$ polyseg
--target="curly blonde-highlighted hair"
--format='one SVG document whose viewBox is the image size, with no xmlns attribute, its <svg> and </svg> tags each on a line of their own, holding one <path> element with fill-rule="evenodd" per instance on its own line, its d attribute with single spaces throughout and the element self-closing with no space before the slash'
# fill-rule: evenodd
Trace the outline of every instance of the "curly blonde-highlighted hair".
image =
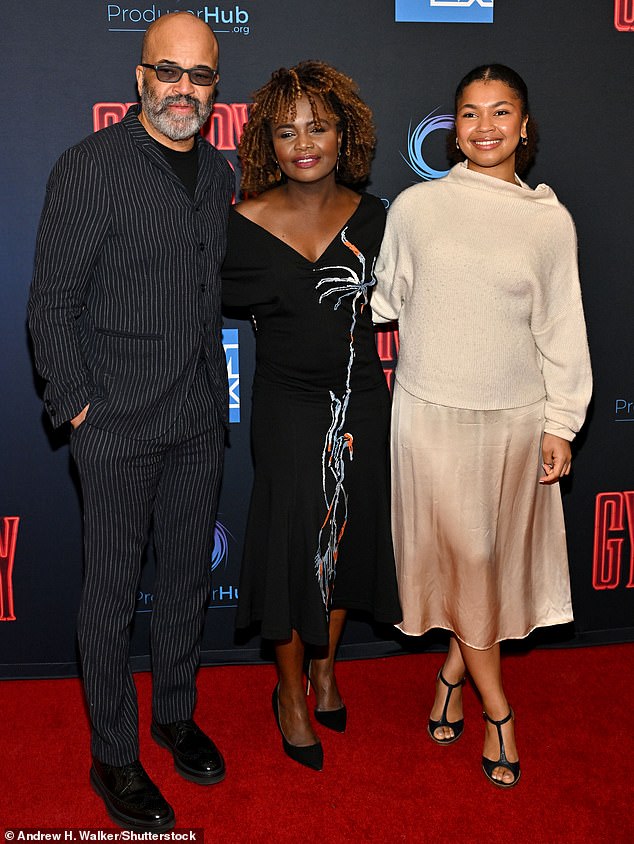
<svg viewBox="0 0 634 844">
<path fill-rule="evenodd" d="M 315 124 L 319 126 L 317 99 L 322 103 L 327 115 L 335 119 L 342 138 L 337 170 L 337 180 L 346 184 L 359 184 L 368 178 L 376 139 L 371 109 L 359 98 L 357 84 L 349 77 L 327 64 L 319 61 L 304 61 L 289 69 L 281 68 L 272 74 L 270 81 L 253 94 L 253 104 L 238 147 L 238 154 L 241 166 L 241 189 L 244 195 L 256 195 L 279 184 L 279 170 L 273 146 L 271 125 L 296 116 L 296 101 L 305 95 L 311 107 Z"/>
</svg>

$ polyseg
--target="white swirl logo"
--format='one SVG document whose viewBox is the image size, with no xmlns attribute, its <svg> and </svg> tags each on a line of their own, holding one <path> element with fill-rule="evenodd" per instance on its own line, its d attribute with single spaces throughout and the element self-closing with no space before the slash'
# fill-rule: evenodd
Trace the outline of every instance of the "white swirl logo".
<svg viewBox="0 0 634 844">
<path fill-rule="evenodd" d="M 426 161 L 423 154 L 423 148 L 426 138 L 433 132 L 439 130 L 451 130 L 454 125 L 454 117 L 449 114 L 434 114 L 439 109 L 435 109 L 422 120 L 413 131 L 410 123 L 408 134 L 408 157 L 400 153 L 406 162 L 423 180 L 430 180 L 440 178 L 446 175 L 450 170 L 437 170 L 430 166 Z"/>
</svg>

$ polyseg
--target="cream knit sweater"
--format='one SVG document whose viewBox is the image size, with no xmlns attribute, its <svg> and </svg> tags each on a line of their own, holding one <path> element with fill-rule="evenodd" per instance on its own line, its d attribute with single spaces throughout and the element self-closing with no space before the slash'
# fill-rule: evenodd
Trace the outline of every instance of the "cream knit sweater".
<svg viewBox="0 0 634 844">
<path fill-rule="evenodd" d="M 572 218 L 548 186 L 540 184 L 534 191 L 523 183 L 513 184 L 468 169 L 464 163 L 454 166 L 445 178 L 413 186 L 398 196 L 389 211 L 385 235 L 376 268 L 378 282 L 371 301 L 375 322 L 399 321 L 400 348 L 395 378 L 406 391 L 429 402 L 452 407 L 489 410 L 522 407 L 546 397 L 546 431 L 571 441 L 582 425 L 591 393 L 592 379 L 578 276 L 576 236 Z"/>
</svg>

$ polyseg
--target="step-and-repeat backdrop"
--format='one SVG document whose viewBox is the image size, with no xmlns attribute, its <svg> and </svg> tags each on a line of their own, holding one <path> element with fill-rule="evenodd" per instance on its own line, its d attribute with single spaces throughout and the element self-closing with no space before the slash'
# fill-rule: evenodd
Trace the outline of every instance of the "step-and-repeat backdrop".
<svg viewBox="0 0 634 844">
<path fill-rule="evenodd" d="M 0 320 L 0 622 L 0 677 L 65 676 L 77 673 L 75 623 L 82 573 L 80 496 L 64 433 L 52 431 L 41 411 L 41 386 L 34 372 L 25 319 L 36 229 L 49 170 L 62 151 L 89 133 L 120 119 L 136 96 L 134 73 L 144 29 L 161 14 L 184 9 L 209 22 L 220 42 L 221 81 L 214 116 L 204 132 L 237 169 L 236 145 L 248 112 L 250 93 L 268 79 L 272 70 L 309 58 L 328 61 L 355 78 L 375 114 L 379 140 L 370 189 L 389 205 L 400 191 L 415 182 L 441 177 L 448 167 L 444 152 L 455 86 L 464 73 L 479 63 L 502 62 L 515 68 L 526 78 L 541 139 L 537 160 L 527 181 L 549 183 L 572 212 L 578 228 L 581 274 L 596 385 L 588 422 L 578 439 L 572 479 L 564 487 L 576 624 L 539 634 L 532 641 L 565 644 L 634 640 L 634 292 L 631 245 L 634 196 L 632 78 L 634 51 L 634 2 L 630 0 L 322 0 L 303 5 L 289 0 L 154 0 L 63 0 L 3 0 L 0 16 L 3 80 Z M 250 388 L 255 344 L 249 325 L 227 320 L 225 334 L 232 425 L 212 559 L 213 583 L 203 644 L 204 663 L 254 661 L 268 656 L 257 636 L 237 638 L 233 625 L 244 527 L 252 474 L 249 445 Z M 344 657 L 394 653 L 411 645 L 359 618 L 349 622 L 341 651 Z M 139 586 L 132 655 L 137 668 L 147 667 L 153 566 L 151 551 Z M 388 380 L 398 354 L 398 336 L 388 332 L 376 337 Z M 421 648 L 436 647 L 442 639 L 431 634 L 415 644 Z"/>
</svg>

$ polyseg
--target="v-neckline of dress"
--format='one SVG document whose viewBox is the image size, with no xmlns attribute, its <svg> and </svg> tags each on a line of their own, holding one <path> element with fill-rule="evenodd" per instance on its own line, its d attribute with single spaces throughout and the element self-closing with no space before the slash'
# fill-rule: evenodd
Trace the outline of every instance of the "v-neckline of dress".
<svg viewBox="0 0 634 844">
<path fill-rule="evenodd" d="M 313 266 L 321 261 L 336 241 L 340 238 L 343 231 L 349 225 L 360 210 L 365 198 L 365 194 L 361 194 L 360 200 L 354 210 L 325 247 L 319 256 L 314 260 L 309 259 L 305 255 L 285 241 L 261 225 L 242 214 L 234 208 L 234 212 L 241 218 L 257 228 L 291 252 L 306 263 Z"/>
</svg>

